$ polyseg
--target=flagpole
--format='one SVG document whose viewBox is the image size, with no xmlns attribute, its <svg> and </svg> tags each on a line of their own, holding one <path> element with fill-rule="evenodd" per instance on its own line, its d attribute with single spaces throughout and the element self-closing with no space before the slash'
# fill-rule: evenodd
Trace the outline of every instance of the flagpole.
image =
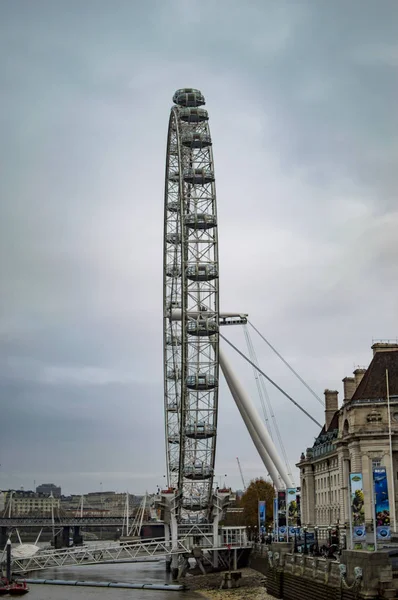
<svg viewBox="0 0 398 600">
<path fill-rule="evenodd" d="M 289 531 L 288 512 L 288 490 L 290 489 L 286 488 L 285 495 L 286 501 L 285 499 L 285 504 L 286 522 L 286 540 L 288 543 L 289 539 Z"/>
<path fill-rule="evenodd" d="M 386 369 L 386 386 L 387 398 L 388 416 L 389 436 L 390 458 L 391 481 L 392 491 L 392 499 L 393 531 L 395 532 L 397 531 L 396 524 L 395 495 L 395 484 L 393 464 L 393 453 L 392 440 L 391 417 L 390 405 L 389 384 L 389 378 L 388 369 Z"/>
<path fill-rule="evenodd" d="M 374 474 L 372 478 L 373 479 L 372 492 L 372 505 L 373 519 L 374 539 L 374 550 L 377 551 L 377 527 L 376 506 L 376 496 L 375 489 Z"/>
<path fill-rule="evenodd" d="M 348 517 L 349 525 L 350 539 L 349 537 L 350 543 L 350 550 L 354 550 L 353 537 L 353 533 L 352 512 L 352 501 L 351 484 L 350 471 L 347 467 L 348 475 L 348 487 L 347 485 L 348 493 Z M 347 465 L 348 468 L 348 461 L 345 461 Z"/>
</svg>

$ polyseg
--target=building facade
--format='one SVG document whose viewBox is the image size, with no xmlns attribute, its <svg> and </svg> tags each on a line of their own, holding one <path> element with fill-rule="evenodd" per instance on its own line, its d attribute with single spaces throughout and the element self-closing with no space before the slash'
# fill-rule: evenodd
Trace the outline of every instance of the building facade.
<svg viewBox="0 0 398 600">
<path fill-rule="evenodd" d="M 16 517 L 33 516 L 42 516 L 51 515 L 52 509 L 57 515 L 60 505 L 60 500 L 61 499 L 31 491 L 18 491 L 10 490 L 3 493 L 3 514 Z"/>
<path fill-rule="evenodd" d="M 344 399 L 340 407 L 337 390 L 325 390 L 325 424 L 315 442 L 302 456 L 297 466 L 300 470 L 301 496 L 301 520 L 303 525 L 314 526 L 347 526 L 349 521 L 350 500 L 349 473 L 362 473 L 365 502 L 365 520 L 368 530 L 372 529 L 373 519 L 373 469 L 380 466 L 386 467 L 391 511 L 391 527 L 395 530 L 396 509 L 393 515 L 394 500 L 397 507 L 396 491 L 398 486 L 398 343 L 376 343 L 372 346 L 373 358 L 367 369 L 356 369 L 351 377 L 343 378 Z M 387 400 L 387 379 L 389 385 L 390 419 Z M 391 425 L 392 461 L 390 451 L 390 423 Z"/>
<path fill-rule="evenodd" d="M 48 495 L 52 494 L 55 497 L 60 497 L 61 495 L 61 487 L 56 485 L 52 483 L 45 483 L 36 487 L 36 493 Z"/>
<path fill-rule="evenodd" d="M 82 496 L 81 495 L 63 496 L 61 499 L 61 508 L 68 513 L 82 514 L 94 516 L 106 515 L 111 516 L 123 516 L 126 511 L 127 502 L 126 493 L 119 493 L 112 491 L 106 491 L 102 492 L 91 492 Z M 129 493 L 129 500 L 128 504 L 130 512 L 137 508 L 142 500 L 142 496 L 136 496 Z"/>
</svg>

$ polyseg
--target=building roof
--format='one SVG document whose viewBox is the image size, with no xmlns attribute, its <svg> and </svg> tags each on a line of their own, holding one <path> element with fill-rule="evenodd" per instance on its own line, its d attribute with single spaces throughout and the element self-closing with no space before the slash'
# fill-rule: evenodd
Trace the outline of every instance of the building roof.
<svg viewBox="0 0 398 600">
<path fill-rule="evenodd" d="M 390 396 L 398 396 L 398 353 L 396 350 L 388 351 L 376 352 L 367 370 L 352 397 L 350 401 L 378 399 L 386 398 L 387 394 L 386 389 L 386 369 L 388 369 L 389 381 L 389 390 Z"/>
</svg>

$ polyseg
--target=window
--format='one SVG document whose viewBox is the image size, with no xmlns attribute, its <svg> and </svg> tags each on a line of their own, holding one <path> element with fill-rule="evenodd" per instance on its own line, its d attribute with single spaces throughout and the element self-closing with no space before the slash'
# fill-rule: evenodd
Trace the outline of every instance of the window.
<svg viewBox="0 0 398 600">
<path fill-rule="evenodd" d="M 373 470 L 380 467 L 381 465 L 381 458 L 375 458 L 373 459 L 372 460 L 372 470 Z"/>
</svg>

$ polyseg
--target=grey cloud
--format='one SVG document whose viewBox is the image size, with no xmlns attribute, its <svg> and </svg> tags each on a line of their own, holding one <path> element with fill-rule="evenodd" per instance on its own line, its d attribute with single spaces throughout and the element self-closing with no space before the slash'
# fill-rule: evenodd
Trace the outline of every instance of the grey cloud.
<svg viewBox="0 0 398 600">
<path fill-rule="evenodd" d="M 3 3 L 0 8 L 0 48 L 6 59 L 1 66 L 0 95 L 4 107 L 0 115 L 1 205 L 0 276 L 3 283 L 0 301 L 0 350 L 1 398 L 11 449 L 1 444 L 4 485 L 23 485 L 28 473 L 50 473 L 74 493 L 103 485 L 140 492 L 161 482 L 164 472 L 162 357 L 162 240 L 164 156 L 168 113 L 174 89 L 188 84 L 202 89 L 208 101 L 215 155 L 220 223 L 221 304 L 225 309 L 248 311 L 253 321 L 321 395 L 323 388 L 334 386 L 357 365 L 369 362 L 371 337 L 391 337 L 396 311 L 396 215 L 395 208 L 397 131 L 395 65 L 397 10 L 395 1 L 376 6 L 373 2 L 247 2 L 207 1 L 188 11 L 186 2 L 148 2 L 143 6 L 123 0 L 111 5 L 103 1 L 56 3 L 43 1 Z M 220 392 L 220 425 L 217 471 L 227 473 L 232 485 L 241 486 L 234 459 L 237 450 L 249 473 L 255 475 L 263 470 L 225 386 Z M 270 388 L 270 394 L 292 464 L 317 430 Z M 263 368 L 321 420 L 322 411 L 258 339 L 255 345 Z M 227 351 L 250 394 L 257 396 L 251 368 Z M 244 349 L 242 332 L 234 329 L 227 336 Z M 42 434 L 47 431 L 53 450 L 50 457 Z M 14 431 L 22 431 L 17 447 Z M 143 464 L 151 478 L 143 477 Z"/>
</svg>

